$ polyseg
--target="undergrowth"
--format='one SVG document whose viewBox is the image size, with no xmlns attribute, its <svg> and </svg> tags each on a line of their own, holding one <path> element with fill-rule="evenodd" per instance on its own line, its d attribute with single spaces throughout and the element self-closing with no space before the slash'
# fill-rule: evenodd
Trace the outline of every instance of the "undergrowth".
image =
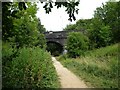
<svg viewBox="0 0 120 90">
<path fill-rule="evenodd" d="M 2 50 L 3 55 L 2 56 L 3 60 L 2 67 L 3 67 L 2 74 L 3 84 L 3 88 L 12 88 L 31 89 L 48 88 L 59 88 L 60 86 L 60 84 L 58 80 L 58 76 L 57 75 L 54 67 L 52 63 L 51 57 L 49 53 L 43 50 L 38 47 L 34 47 L 30 48 L 26 47 L 19 49 L 16 54 L 12 57 L 11 56 L 16 52 L 16 48 L 12 48 L 9 44 L 4 44 Z"/>
<path fill-rule="evenodd" d="M 85 54 L 86 55 L 79 58 L 73 59 L 75 58 L 69 58 L 65 56 L 62 56 L 58 57 L 58 59 L 62 64 L 73 72 L 78 76 L 84 80 L 89 87 L 104 88 L 118 88 L 118 68 L 119 70 L 118 63 L 118 44 L 114 44 L 116 45 L 109 46 L 95 50 L 86 52 Z"/>
</svg>

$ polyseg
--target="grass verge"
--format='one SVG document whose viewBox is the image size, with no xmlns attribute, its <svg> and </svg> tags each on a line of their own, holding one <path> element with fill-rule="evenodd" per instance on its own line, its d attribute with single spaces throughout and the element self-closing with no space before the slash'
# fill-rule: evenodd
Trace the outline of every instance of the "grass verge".
<svg viewBox="0 0 120 90">
<path fill-rule="evenodd" d="M 118 88 L 118 68 L 119 70 L 118 63 L 118 44 L 114 44 L 116 45 L 109 46 L 95 50 L 90 51 L 86 52 L 85 56 L 83 56 L 79 58 L 73 59 L 75 58 L 68 58 L 65 56 L 63 56 L 57 57 L 57 61 L 58 60 L 66 67 L 74 73 L 79 77 L 83 79 L 89 87 L 102 88 Z"/>
</svg>

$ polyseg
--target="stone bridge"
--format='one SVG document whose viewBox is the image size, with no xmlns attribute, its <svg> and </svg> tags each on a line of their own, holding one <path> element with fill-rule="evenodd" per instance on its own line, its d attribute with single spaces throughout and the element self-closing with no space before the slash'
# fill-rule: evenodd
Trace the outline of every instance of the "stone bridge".
<svg viewBox="0 0 120 90">
<path fill-rule="evenodd" d="M 78 31 L 79 30 L 70 30 L 68 31 L 54 31 L 56 32 L 52 31 L 47 32 L 43 33 L 45 34 L 45 37 L 47 41 L 47 43 L 51 42 L 52 43 L 57 43 L 63 46 L 65 45 L 68 33 L 71 32 L 82 32 L 82 30 Z"/>
</svg>

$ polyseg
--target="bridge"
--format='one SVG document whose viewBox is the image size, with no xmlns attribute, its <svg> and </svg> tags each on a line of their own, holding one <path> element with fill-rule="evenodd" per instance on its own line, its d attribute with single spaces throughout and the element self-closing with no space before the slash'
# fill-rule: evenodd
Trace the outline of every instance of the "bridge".
<svg viewBox="0 0 120 90">
<path fill-rule="evenodd" d="M 71 30 L 67 31 L 54 31 L 56 32 L 52 31 L 46 32 L 44 33 L 46 40 L 48 49 L 46 49 L 52 53 L 55 53 L 55 49 L 57 53 L 58 52 L 62 53 L 65 49 L 64 49 L 66 42 L 68 34 L 68 33 L 73 32 L 81 32 L 85 33 L 83 31 L 85 30 L 79 30 L 81 31 L 75 30 Z M 53 50 L 54 48 L 54 52 Z M 50 46 L 50 44 L 51 44 L 51 45 Z M 53 49 L 50 49 L 51 48 Z"/>
<path fill-rule="evenodd" d="M 43 33 L 45 34 L 45 37 L 47 41 L 47 43 L 51 42 L 60 44 L 60 45 L 64 46 L 65 45 L 68 33 L 73 32 L 82 32 L 82 30 L 78 31 L 79 30 L 70 30 L 68 31 L 54 31 L 56 32 L 52 31 L 47 32 Z"/>
</svg>

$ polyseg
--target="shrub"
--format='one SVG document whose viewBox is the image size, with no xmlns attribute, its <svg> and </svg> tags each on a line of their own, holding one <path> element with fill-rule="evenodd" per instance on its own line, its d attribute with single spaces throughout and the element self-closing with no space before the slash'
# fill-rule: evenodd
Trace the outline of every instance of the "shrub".
<svg viewBox="0 0 120 90">
<path fill-rule="evenodd" d="M 79 32 L 73 32 L 69 33 L 69 34 L 67 38 L 67 44 L 68 56 L 71 57 L 76 57 L 81 55 L 85 53 L 84 52 L 88 49 L 88 38 L 86 36 Z"/>
<path fill-rule="evenodd" d="M 8 42 L 2 42 L 2 64 L 3 66 L 8 62 L 12 60 L 12 58 L 15 58 L 17 54 L 17 50 L 15 46 L 12 46 L 12 43 Z"/>
<path fill-rule="evenodd" d="M 52 62 L 50 54 L 39 48 L 40 47 L 28 48 L 25 47 L 23 48 L 18 51 L 19 53 L 19 54 L 16 58 L 12 58 L 12 60 L 9 65 L 10 66 L 7 66 L 3 67 L 3 88 L 9 88 L 7 87 L 11 88 L 9 87 L 16 88 L 21 88 L 25 89 L 32 88 L 36 89 L 37 88 L 52 88 L 59 87 L 59 86 L 57 75 L 55 71 L 55 69 L 53 65 L 52 66 Z"/>
<path fill-rule="evenodd" d="M 41 48 L 46 49 L 46 40 L 44 34 L 39 34 L 36 42 L 35 41 L 35 46 L 39 46 Z"/>
<path fill-rule="evenodd" d="M 11 48 L 13 47 L 9 44 L 11 43 L 8 43 L 2 42 L 2 56 L 4 57 L 8 56 L 8 57 L 12 55 L 13 53 L 14 48 Z"/>
<path fill-rule="evenodd" d="M 98 48 L 103 47 L 104 47 L 111 44 L 111 42 L 112 34 L 110 30 L 112 29 L 107 25 L 106 25 L 98 20 L 99 19 L 95 18 L 93 20 L 93 24 L 91 25 L 91 29 L 88 30 L 88 36 L 90 40 L 90 49 Z"/>
</svg>

